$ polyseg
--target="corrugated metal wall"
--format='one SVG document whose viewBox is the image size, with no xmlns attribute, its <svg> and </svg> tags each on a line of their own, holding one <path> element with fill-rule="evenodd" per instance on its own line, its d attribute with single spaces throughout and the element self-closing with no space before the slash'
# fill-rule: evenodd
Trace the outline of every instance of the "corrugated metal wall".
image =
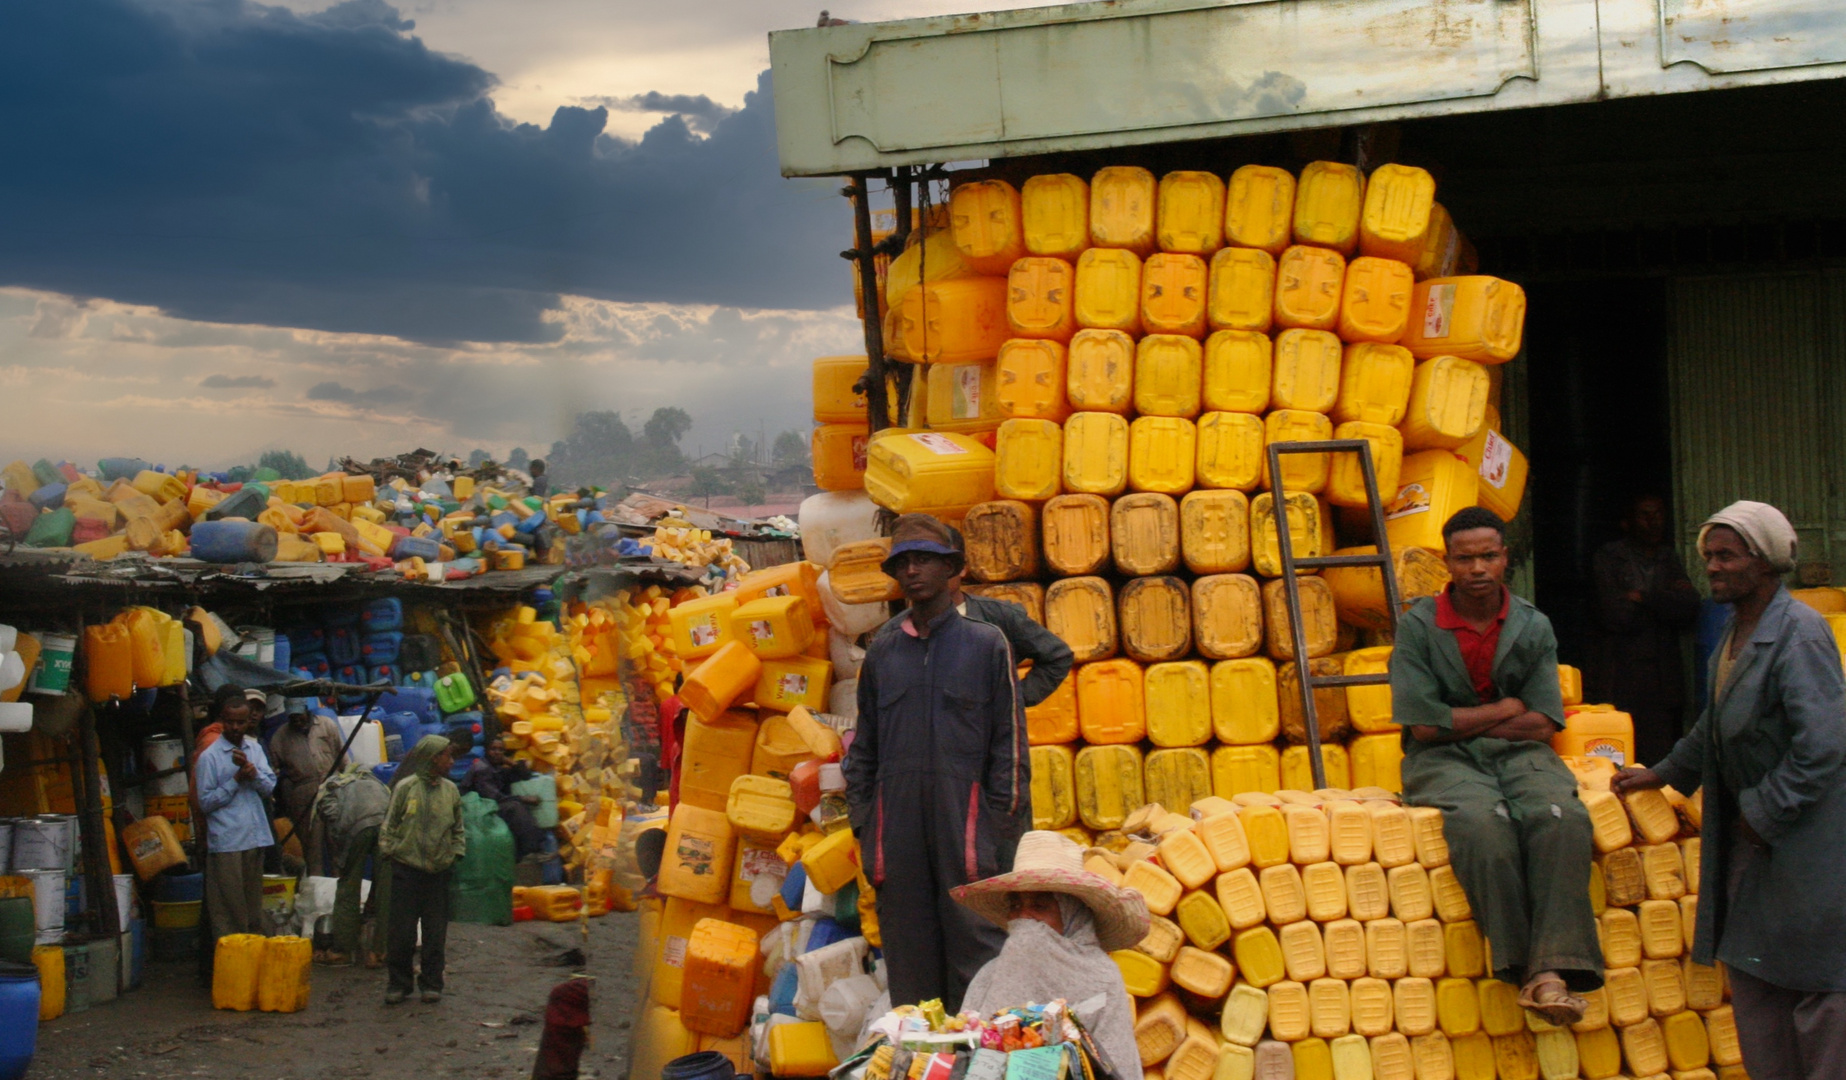
<svg viewBox="0 0 1846 1080">
<path fill-rule="evenodd" d="M 1740 498 L 1768 502 L 1784 510 L 1801 535 L 1804 577 L 1811 581 L 1832 564 L 1836 549 L 1846 554 L 1846 509 L 1838 493 L 1846 474 L 1846 344 L 1846 275 L 1835 270 L 1803 273 L 1680 279 L 1670 287 L 1668 364 L 1676 503 L 1684 553 L 1690 566 L 1698 565 L 1694 546 L 1698 524 L 1711 512 Z"/>
</svg>

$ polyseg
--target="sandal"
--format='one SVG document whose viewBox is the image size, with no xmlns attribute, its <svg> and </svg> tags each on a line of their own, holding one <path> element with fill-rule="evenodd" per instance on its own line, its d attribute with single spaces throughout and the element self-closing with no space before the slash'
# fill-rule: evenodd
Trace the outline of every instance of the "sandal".
<svg viewBox="0 0 1846 1080">
<path fill-rule="evenodd" d="M 1587 1002 L 1579 996 L 1572 994 L 1563 979 L 1554 973 L 1533 978 L 1522 989 L 1517 1002 L 1521 1007 L 1556 1027 L 1566 1027 L 1581 1021 L 1587 1009 Z"/>
<path fill-rule="evenodd" d="M 326 965 L 349 966 L 352 962 L 351 954 L 328 950 L 324 950 L 314 954 L 313 959 L 315 963 Z"/>
</svg>

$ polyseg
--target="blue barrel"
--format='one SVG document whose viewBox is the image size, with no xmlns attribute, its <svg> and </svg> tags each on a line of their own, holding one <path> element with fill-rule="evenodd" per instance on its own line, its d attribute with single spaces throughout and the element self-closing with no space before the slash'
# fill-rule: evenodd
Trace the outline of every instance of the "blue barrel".
<svg viewBox="0 0 1846 1080">
<path fill-rule="evenodd" d="M 203 900 L 203 873 L 163 873 L 154 878 L 152 884 L 152 899 L 165 903 L 179 903 Z"/>
<path fill-rule="evenodd" d="M 29 963 L 0 962 L 0 1080 L 18 1080 L 25 1076 L 36 1049 L 36 1037 L 39 1020 L 40 987 L 37 967 Z"/>
<path fill-rule="evenodd" d="M 242 519 L 195 522 L 190 533 L 192 558 L 214 563 L 268 562 L 274 560 L 278 549 L 278 538 L 275 529 L 270 525 Z"/>
<path fill-rule="evenodd" d="M 660 1080 L 733 1080 L 736 1074 L 733 1064 L 723 1053 L 716 1051 L 703 1051 L 679 1057 L 665 1064 L 660 1074 Z"/>
<path fill-rule="evenodd" d="M 439 542 L 431 537 L 402 536 L 398 538 L 392 546 L 390 554 L 393 559 L 402 561 L 412 558 L 421 558 L 429 562 L 438 561 L 441 555 Z"/>
</svg>

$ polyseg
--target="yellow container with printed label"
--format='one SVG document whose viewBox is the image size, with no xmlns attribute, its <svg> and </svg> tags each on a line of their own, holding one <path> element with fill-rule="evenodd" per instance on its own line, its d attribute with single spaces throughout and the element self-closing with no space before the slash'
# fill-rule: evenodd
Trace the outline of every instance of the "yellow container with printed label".
<svg viewBox="0 0 1846 1080">
<path fill-rule="evenodd" d="M 1064 428 L 1056 421 L 1047 419 L 1008 419 L 1000 425 L 995 447 L 996 461 L 995 493 L 1003 498 L 1042 502 L 1062 492 Z"/>
<path fill-rule="evenodd" d="M 1187 493 L 1180 501 L 1180 552 L 1189 570 L 1200 575 L 1235 573 L 1247 569 L 1250 559 L 1248 513 L 1248 497 L 1238 490 L 1199 490 Z"/>
<path fill-rule="evenodd" d="M 1143 265 L 1141 283 L 1141 322 L 1146 333 L 1187 335 L 1196 338 L 1204 333 L 1207 323 L 1208 267 L 1202 258 L 1189 254 L 1158 253 L 1149 257 Z"/>
<path fill-rule="evenodd" d="M 867 425 L 862 423 L 850 424 L 820 424 L 811 435 L 811 452 L 815 485 L 826 491 L 857 490 L 863 488 L 869 438 Z"/>
<path fill-rule="evenodd" d="M 1075 268 L 1072 263 L 1058 258 L 1033 256 L 1020 259 L 1012 265 L 1008 274 L 1007 320 L 1010 332 L 1016 338 L 1068 341 L 1077 329 L 1074 304 Z"/>
<path fill-rule="evenodd" d="M 798 595 L 764 596 L 735 606 L 729 616 L 732 639 L 740 642 L 760 659 L 769 660 L 795 656 L 809 648 L 815 633 L 813 615 L 806 598 Z"/>
<path fill-rule="evenodd" d="M 1486 424 L 1476 436 L 1456 452 L 1475 467 L 1480 476 L 1478 492 L 1481 505 L 1508 522 L 1516 516 L 1523 500 L 1529 469 L 1526 455 L 1499 431 Z"/>
<path fill-rule="evenodd" d="M 1221 250 L 1213 256 L 1209 268 L 1206 308 L 1207 324 L 1214 330 L 1238 330 L 1261 333 L 1270 329 L 1274 316 L 1274 294 L 1277 268 L 1274 256 L 1260 249 L 1234 247 Z"/>
<path fill-rule="evenodd" d="M 1301 328 L 1331 331 L 1338 325 L 1341 298 L 1346 271 L 1346 261 L 1339 252 L 1327 248 L 1297 245 L 1287 249 L 1279 259 L 1273 306 L 1274 325 L 1284 328 Z"/>
<path fill-rule="evenodd" d="M 1076 412 L 1064 424 L 1063 449 L 1063 486 L 1068 491 L 1114 497 L 1126 489 L 1128 476 L 1129 424 L 1123 416 L 1104 412 Z"/>
<path fill-rule="evenodd" d="M 1411 295 L 1409 327 L 1401 343 L 1419 358 L 1454 356 L 1486 364 L 1498 364 L 1511 360 L 1521 348 L 1526 301 L 1523 289 L 1515 283 L 1484 275 L 1428 279 L 1416 285 Z"/>
<path fill-rule="evenodd" d="M 798 707 L 816 711 L 826 711 L 833 669 L 831 660 L 804 655 L 763 661 L 756 686 L 755 699 L 760 708 L 776 712 L 789 712 Z"/>
<path fill-rule="evenodd" d="M 1092 247 L 1079 257 L 1075 265 L 1074 310 L 1077 323 L 1082 328 L 1110 329 L 1139 334 L 1141 328 L 1140 303 L 1141 297 L 1142 261 L 1134 251 L 1115 247 Z"/>
<path fill-rule="evenodd" d="M 923 512 L 958 518 L 971 506 L 994 498 L 994 456 L 992 451 L 969 436 L 944 432 L 907 432 L 881 435 L 868 447 L 865 489 L 874 502 L 896 513 Z"/>
<path fill-rule="evenodd" d="M 736 836 L 724 812 L 682 802 L 672 812 L 658 880 L 658 889 L 662 895 L 707 904 L 721 904 L 728 896 Z"/>
<path fill-rule="evenodd" d="M 1247 492 L 1255 488 L 1262 477 L 1265 459 L 1266 432 L 1263 418 L 1249 413 L 1227 412 L 1206 412 L 1200 418 L 1197 425 L 1197 458 L 1195 466 L 1195 481 L 1201 487 Z"/>
<path fill-rule="evenodd" d="M 1090 190 L 1088 182 L 1072 174 L 1047 174 L 1030 177 L 1021 190 L 1022 215 L 1025 247 L 1030 254 L 1073 260 L 1090 246 L 1089 225 Z"/>
<path fill-rule="evenodd" d="M 929 370 L 926 421 L 931 430 L 972 434 L 995 430 L 1003 418 L 997 399 L 997 370 L 993 362 L 959 364 L 940 364 Z"/>
<path fill-rule="evenodd" d="M 1392 548 L 1419 547 L 1438 552 L 1447 550 L 1441 528 L 1454 513 L 1477 502 L 1478 474 L 1465 460 L 1448 450 L 1437 449 L 1408 454 L 1401 467 L 1399 492 L 1385 507 L 1387 534 Z"/>
<path fill-rule="evenodd" d="M 1055 340 L 1017 338 L 1002 344 L 995 366 L 994 396 L 998 413 L 1006 418 L 1063 420 L 1070 411 L 1066 396 L 1067 350 L 1064 344 Z"/>
</svg>

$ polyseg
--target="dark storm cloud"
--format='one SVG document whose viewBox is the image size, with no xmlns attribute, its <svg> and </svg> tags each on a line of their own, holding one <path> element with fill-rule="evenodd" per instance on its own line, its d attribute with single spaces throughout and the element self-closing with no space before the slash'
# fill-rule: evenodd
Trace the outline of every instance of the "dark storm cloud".
<svg viewBox="0 0 1846 1080">
<path fill-rule="evenodd" d="M 0 283 L 156 306 L 189 319 L 400 335 L 420 342 L 557 340 L 558 295 L 763 307 L 828 307 L 840 299 L 838 251 L 849 219 L 832 183 L 784 181 L 777 174 L 767 72 L 740 111 L 722 117 L 693 99 L 667 117 L 635 144 L 605 136 L 605 108 L 560 107 L 547 127 L 510 123 L 491 104 L 492 75 L 465 60 L 429 51 L 383 0 L 354 0 L 306 17 L 240 0 L 62 0 L 0 6 Z M 711 132 L 698 138 L 685 116 Z"/>
<path fill-rule="evenodd" d="M 264 389 L 273 388 L 276 384 L 275 380 L 266 376 L 257 375 L 243 376 L 232 376 L 216 372 L 200 380 L 199 386 L 208 389 Z"/>
<path fill-rule="evenodd" d="M 305 396 L 308 400 L 354 404 L 383 405 L 404 403 L 413 396 L 409 389 L 399 386 L 386 386 L 368 390 L 359 390 L 331 380 L 316 384 L 307 390 Z"/>
</svg>

